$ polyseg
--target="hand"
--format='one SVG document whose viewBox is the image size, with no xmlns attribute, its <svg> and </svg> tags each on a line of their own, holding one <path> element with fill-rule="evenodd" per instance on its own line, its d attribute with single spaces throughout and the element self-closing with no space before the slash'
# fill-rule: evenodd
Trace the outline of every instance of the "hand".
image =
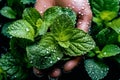
<svg viewBox="0 0 120 80">
<path fill-rule="evenodd" d="M 86 32 L 88 32 L 88 31 L 90 27 L 92 16 L 92 12 L 90 8 L 90 6 L 88 0 L 36 0 L 35 8 L 38 10 L 41 15 L 43 15 L 46 9 L 47 9 L 53 6 L 57 6 L 66 7 L 70 8 L 76 12 L 77 18 L 77 22 L 76 26 L 77 25 L 76 27 Z M 80 62 L 82 57 L 75 57 L 77 58 L 68 61 L 64 64 L 63 69 L 65 71 L 70 71 Z M 51 73 L 47 75 L 51 75 L 49 76 L 56 78 L 60 76 L 61 72 L 60 68 L 55 68 L 50 72 Z M 40 75 L 44 74 L 44 71 L 39 70 L 35 68 L 33 68 L 34 74 L 39 77 Z"/>
</svg>

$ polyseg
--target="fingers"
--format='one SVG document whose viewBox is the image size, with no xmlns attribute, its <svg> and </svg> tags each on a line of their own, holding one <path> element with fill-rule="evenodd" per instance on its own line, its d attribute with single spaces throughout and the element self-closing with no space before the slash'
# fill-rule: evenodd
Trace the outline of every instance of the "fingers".
<svg viewBox="0 0 120 80">
<path fill-rule="evenodd" d="M 69 72 L 70 71 L 78 65 L 79 62 L 80 64 L 80 62 L 82 58 L 83 57 L 77 57 L 73 59 L 66 62 L 63 67 L 63 71 L 65 72 Z M 51 71 L 50 69 L 50 73 L 49 71 L 48 75 L 53 78 L 58 78 L 61 74 L 62 72 L 60 68 L 55 68 Z M 41 77 L 45 74 L 47 74 L 43 72 L 45 71 L 39 70 L 37 68 L 33 68 L 33 70 L 34 74 L 38 77 Z"/>
<path fill-rule="evenodd" d="M 33 67 L 33 74 L 34 72 L 35 76 L 40 77 L 38 78 L 45 76 L 43 75 L 48 74 L 49 78 L 58 78 L 61 74 L 61 69 L 57 68 L 55 68 L 51 71 L 48 73 L 47 71 L 47 73 L 41 70 L 36 69 L 38 68 Z"/>
<path fill-rule="evenodd" d="M 81 56 L 79 57 L 77 57 L 73 59 L 66 62 L 63 67 L 63 72 L 68 72 L 75 68 L 78 64 L 78 62 L 79 64 L 82 58 Z M 54 78 L 58 78 L 62 73 L 61 69 L 59 68 L 55 68 L 51 71 L 53 72 L 50 72 L 49 76 L 50 74 L 50 77 Z"/>
</svg>

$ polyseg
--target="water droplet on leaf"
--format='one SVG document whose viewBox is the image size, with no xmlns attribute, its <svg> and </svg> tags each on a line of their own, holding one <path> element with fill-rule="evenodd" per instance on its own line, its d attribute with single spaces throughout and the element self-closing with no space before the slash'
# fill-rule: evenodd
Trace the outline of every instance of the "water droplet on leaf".
<svg viewBox="0 0 120 80">
<path fill-rule="evenodd" d="M 26 29 L 27 33 L 29 30 L 27 27 Z"/>
</svg>

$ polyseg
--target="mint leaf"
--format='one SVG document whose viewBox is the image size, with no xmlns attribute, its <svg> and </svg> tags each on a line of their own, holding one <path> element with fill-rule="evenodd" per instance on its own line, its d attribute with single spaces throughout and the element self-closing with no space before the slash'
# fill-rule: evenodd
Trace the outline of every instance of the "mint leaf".
<svg viewBox="0 0 120 80">
<path fill-rule="evenodd" d="M 118 13 L 119 9 L 119 0 L 99 0 L 101 1 L 96 0 L 92 0 L 91 3 L 92 8 L 94 15 L 101 18 L 102 20 L 109 21 L 116 17 Z M 111 3 L 112 3 L 112 4 L 111 5 Z M 113 6 L 114 6 L 114 7 L 113 8 Z"/>
<path fill-rule="evenodd" d="M 0 11 L 1 15 L 3 15 L 3 16 L 8 18 L 11 19 L 15 19 L 16 17 L 16 12 L 10 7 L 7 6 L 3 7 Z"/>
<path fill-rule="evenodd" d="M 105 10 L 107 11 L 103 11 L 100 13 L 100 17 L 102 20 L 109 21 L 116 17 L 118 13 L 113 11 L 109 11 Z"/>
<path fill-rule="evenodd" d="M 64 14 L 68 15 L 74 24 L 76 23 L 76 16 L 75 11 L 74 13 L 71 9 L 59 7 L 55 6 L 56 7 L 52 7 L 46 10 L 43 16 L 43 18 L 47 25 L 50 26 L 50 24 L 53 24 L 54 19 L 57 19 L 55 18 L 61 15 Z"/>
<path fill-rule="evenodd" d="M 73 25 L 74 26 L 76 22 L 76 16 L 75 11 L 74 13 L 71 9 L 59 7 L 57 6 L 53 6 L 55 7 L 52 7 L 48 9 L 44 12 L 43 19 L 44 22 L 43 23 L 41 28 L 43 29 L 39 29 L 41 30 L 37 33 L 40 35 L 46 34 L 44 33 L 47 32 L 49 26 L 50 27 L 53 23 L 54 25 L 54 22 L 57 18 L 58 17 L 63 14 L 65 14 L 69 16 L 72 21 Z M 60 24 L 61 24 L 61 23 L 60 22 Z"/>
<path fill-rule="evenodd" d="M 107 26 L 111 27 L 111 28 L 117 32 L 119 35 L 120 33 L 120 18 L 118 18 L 108 23 Z"/>
<path fill-rule="evenodd" d="M 48 29 L 49 28 L 45 26 L 45 22 L 42 21 L 44 20 L 38 19 L 36 23 L 37 30 L 36 35 L 36 36 L 45 34 L 47 31 Z"/>
<path fill-rule="evenodd" d="M 108 28 L 104 28 L 97 33 L 99 34 L 96 34 L 95 38 L 96 36 L 95 40 L 97 44 L 97 45 L 101 46 L 105 46 L 107 44 L 113 44 L 118 42 L 118 34 L 113 30 L 112 29 L 107 27 Z"/>
<path fill-rule="evenodd" d="M 13 24 L 10 22 L 8 23 L 7 23 L 3 25 L 1 33 L 5 36 L 10 37 L 10 36 L 7 32 L 7 30 L 10 24 Z"/>
<path fill-rule="evenodd" d="M 56 42 L 55 43 L 54 39 L 51 34 L 46 34 L 46 36 L 45 34 L 39 42 L 29 46 L 26 48 L 29 55 L 30 54 L 35 54 L 40 56 L 44 56 L 52 53 L 54 48 L 55 48 Z"/>
<path fill-rule="evenodd" d="M 101 52 L 98 56 L 100 58 L 109 57 L 114 56 L 120 53 L 120 50 L 119 46 L 112 44 L 108 44 L 110 45 L 107 45 L 103 48 Z"/>
<path fill-rule="evenodd" d="M 87 59 L 86 61 L 85 59 L 84 65 L 85 63 L 85 68 L 88 74 L 91 78 L 93 80 L 99 80 L 103 78 L 107 75 L 109 69 L 107 65 L 100 61 L 96 61 L 92 59 Z"/>
<path fill-rule="evenodd" d="M 68 41 L 63 42 L 65 41 L 59 41 L 58 43 L 61 47 L 66 48 L 68 48 L 70 44 L 70 42 Z"/>
<path fill-rule="evenodd" d="M 29 22 L 32 26 L 36 26 L 36 24 L 37 20 L 41 18 L 41 17 L 38 11 L 34 8 L 26 8 L 23 12 L 22 16 L 23 18 L 24 19 Z"/>
<path fill-rule="evenodd" d="M 39 69 L 43 69 L 51 67 L 53 65 L 62 58 L 63 55 L 59 46 L 60 45 L 57 45 L 55 41 L 54 40 L 54 39 L 51 34 L 47 33 L 49 34 L 44 35 L 40 41 L 39 43 L 31 45 L 26 48 L 27 52 L 27 55 L 31 64 L 35 67 Z"/>
<path fill-rule="evenodd" d="M 22 3 L 25 4 L 35 3 L 36 0 L 21 0 Z"/>
<path fill-rule="evenodd" d="M 83 31 L 78 29 L 72 29 L 73 33 L 72 36 L 69 41 L 70 43 L 69 48 L 65 48 L 66 53 L 64 53 L 70 56 L 78 56 L 86 54 L 88 52 L 94 48 L 95 48 L 95 43 L 93 39 L 92 39 L 90 35 L 89 35 Z"/>
<path fill-rule="evenodd" d="M 34 30 L 32 26 L 25 20 L 18 20 L 16 21 L 8 27 L 8 31 L 7 31 L 11 36 L 19 38 L 24 38 L 25 39 L 32 40 L 33 42 L 34 38 L 34 34 L 35 36 L 34 31 Z"/>
<path fill-rule="evenodd" d="M 51 26 L 51 31 L 54 35 L 55 39 L 60 42 L 61 40 L 61 42 L 65 42 L 69 40 L 72 36 L 71 33 L 73 33 L 72 28 L 73 30 L 74 23 L 72 23 L 72 21 L 69 16 L 68 16 L 64 14 L 59 16 L 55 19 L 55 20 L 53 24 Z"/>
<path fill-rule="evenodd" d="M 25 79 L 27 75 L 21 64 L 20 59 L 14 57 L 11 53 L 6 53 L 8 54 L 4 54 L 0 59 L 0 65 L 2 69 L 6 72 L 7 76 L 9 76 L 9 79 L 13 80 L 16 79 Z"/>
<path fill-rule="evenodd" d="M 59 16 L 55 19 L 55 20 L 53 24 L 51 25 L 51 29 L 50 29 L 53 35 L 53 36 L 58 42 L 61 47 L 65 48 L 66 54 L 70 56 L 79 56 L 84 54 L 89 51 L 95 47 L 95 44 L 93 40 L 88 34 L 81 30 L 77 29 L 73 27 L 74 23 L 72 23 L 72 21 L 69 16 L 65 15 L 67 14 L 63 14 Z"/>
</svg>

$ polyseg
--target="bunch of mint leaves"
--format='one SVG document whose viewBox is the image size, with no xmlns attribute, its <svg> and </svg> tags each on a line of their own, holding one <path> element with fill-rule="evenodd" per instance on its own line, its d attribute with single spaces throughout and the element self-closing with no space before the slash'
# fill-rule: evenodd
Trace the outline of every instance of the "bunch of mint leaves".
<svg viewBox="0 0 120 80">
<path fill-rule="evenodd" d="M 23 19 L 18 20 L 9 25 L 5 32 L 6 32 L 11 39 L 11 40 L 15 39 L 14 40 L 16 43 L 18 38 L 19 40 L 19 44 L 18 45 L 24 49 L 25 49 L 27 56 L 29 60 L 32 65 L 33 66 L 39 69 L 43 69 L 51 67 L 53 65 L 64 57 L 64 55 L 73 56 L 80 56 L 85 54 L 95 47 L 95 43 L 93 39 L 88 34 L 83 31 L 76 28 L 75 29 L 75 24 L 76 18 L 75 14 L 72 10 L 55 6 L 50 8 L 45 12 L 43 17 L 40 16 L 39 12 L 38 12 L 33 8 L 26 8 L 23 12 Z M 16 51 L 13 49 L 17 47 L 12 45 L 14 45 L 14 41 L 11 45 L 13 47 L 10 47 L 13 52 Z"/>
<path fill-rule="evenodd" d="M 27 66 L 27 68 L 31 67 L 35 67 L 39 69 L 46 69 L 53 66 L 53 65 L 62 60 L 67 56 L 67 57 L 71 57 L 80 56 L 84 55 L 95 47 L 95 43 L 91 36 L 83 31 L 79 29 L 75 28 L 76 20 L 76 14 L 71 9 L 55 6 L 50 8 L 45 11 L 43 16 L 41 16 L 37 10 L 33 8 L 25 8 L 22 14 L 22 18 L 18 20 L 15 20 L 4 25 L 2 29 L 2 33 L 10 39 L 10 49 L 9 53 L 6 54 L 1 57 L 0 62 L 2 62 L 6 59 L 11 58 L 12 62 L 8 62 L 8 64 L 2 63 L 0 65 L 3 70 L 6 71 L 7 75 L 11 75 L 14 76 L 9 78 L 13 79 L 16 78 L 16 79 L 22 76 L 24 78 L 23 74 L 21 69 L 23 64 L 17 64 L 15 64 L 21 67 L 18 67 L 16 66 L 15 70 L 12 68 L 10 67 L 14 66 L 16 60 L 19 63 L 20 63 L 19 60 Z M 11 9 L 8 7 L 4 7 L 3 9 L 2 7 L 1 14 L 4 16 L 10 19 L 15 19 L 15 12 Z M 8 10 L 10 15 L 3 15 L 4 10 Z M 16 71 L 17 70 L 21 71 L 18 74 Z M 20 56 L 24 58 L 22 60 L 20 57 Z M 4 67 L 8 67 L 7 69 Z M 11 66 L 8 65 L 10 64 Z"/>
<path fill-rule="evenodd" d="M 119 16 L 119 0 L 89 0 L 93 14 L 93 20 L 91 26 L 90 32 L 89 32 L 92 37 L 92 38 L 86 33 L 80 30 L 75 28 L 76 21 L 76 17 L 75 13 L 71 10 L 59 7 L 54 7 L 49 9 L 45 12 L 44 16 L 40 16 L 40 14 L 33 8 L 26 8 L 30 4 L 35 2 L 35 0 L 7 0 L 7 6 L 4 6 L 0 11 L 1 15 L 9 19 L 7 20 L 3 27 L 2 25 L 2 30 L 1 32 L 10 39 L 10 51 L 3 55 L 0 59 L 0 79 L 4 79 L 8 80 L 5 78 L 8 77 L 8 79 L 25 79 L 25 78 L 29 73 L 31 69 L 28 69 L 34 66 L 40 69 L 45 69 L 51 67 L 55 64 L 61 60 L 63 60 L 64 56 L 72 57 L 84 55 L 84 66 L 89 76 L 92 80 L 98 80 L 102 79 L 108 75 L 108 77 L 111 73 L 111 68 L 106 61 L 107 59 L 110 64 L 114 64 L 109 62 L 109 60 L 116 61 L 119 66 L 120 62 L 120 38 L 119 33 L 120 35 L 119 24 L 120 19 Z M 113 77 L 116 76 L 113 72 Z M 1 3 L 4 0 L 0 0 Z M 11 59 L 10 61 L 8 60 Z M 22 63 L 20 64 L 17 63 Z M 111 78 L 112 80 L 112 75 Z"/>
</svg>

